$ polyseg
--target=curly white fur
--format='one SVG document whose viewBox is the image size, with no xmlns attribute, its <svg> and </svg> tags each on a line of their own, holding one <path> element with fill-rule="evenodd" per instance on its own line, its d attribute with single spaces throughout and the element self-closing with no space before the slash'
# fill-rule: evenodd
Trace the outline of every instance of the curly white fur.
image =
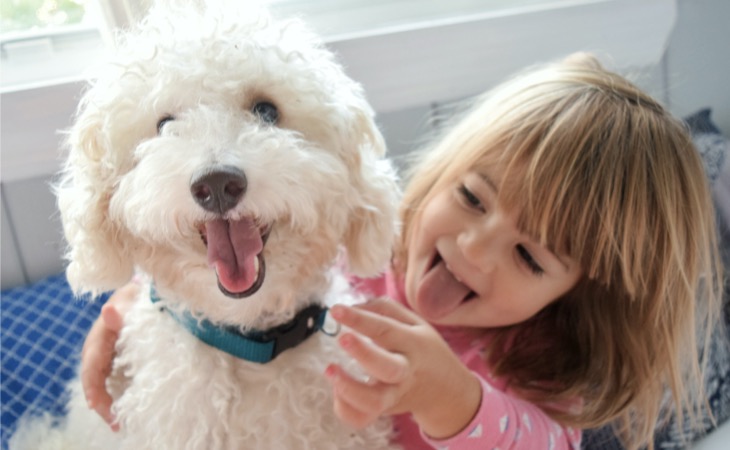
<svg viewBox="0 0 730 450">
<path fill-rule="evenodd" d="M 139 27 L 122 37 L 116 59 L 103 70 L 85 94 L 69 136 L 70 152 L 57 193 L 69 250 L 67 276 L 76 293 L 96 293 L 121 286 L 139 269 L 153 279 L 167 309 L 191 311 L 195 316 L 245 329 L 262 329 L 288 321 L 299 310 L 313 302 L 352 302 L 357 300 L 333 265 L 344 246 L 350 270 L 359 275 L 374 275 L 387 263 L 396 231 L 397 184 L 392 166 L 383 158 L 384 145 L 360 86 L 347 77 L 321 41 L 298 21 L 275 21 L 264 11 L 236 1 L 211 4 L 157 7 Z M 195 449 L 333 449 L 388 448 L 392 430 L 387 419 L 359 432 L 344 426 L 334 417 L 330 388 L 322 373 L 329 362 L 350 364 L 329 336 L 319 333 L 265 365 L 242 361 L 208 346 L 191 335 L 144 295 L 126 318 L 110 387 L 116 395 L 114 409 L 123 431 L 114 435 L 83 403 L 80 392 L 76 392 L 65 428 L 51 431 L 57 441 L 48 448 Z M 223 165 L 243 170 L 249 183 L 244 199 L 223 218 L 251 217 L 272 229 L 263 251 L 267 271 L 262 287 L 249 298 L 231 299 L 219 289 L 215 271 L 209 266 L 200 226 L 216 216 L 196 203 L 189 186 L 195 173 Z M 277 106 L 280 120 L 274 125 L 264 123 L 251 109 L 262 100 Z M 158 132 L 157 123 L 166 116 L 175 117 Z"/>
</svg>

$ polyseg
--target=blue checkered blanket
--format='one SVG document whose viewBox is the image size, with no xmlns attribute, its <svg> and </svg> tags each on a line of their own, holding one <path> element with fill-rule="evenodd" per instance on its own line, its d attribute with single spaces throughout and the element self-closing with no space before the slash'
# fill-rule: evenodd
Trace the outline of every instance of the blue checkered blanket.
<svg viewBox="0 0 730 450">
<path fill-rule="evenodd" d="M 107 296 L 91 301 L 74 297 L 64 275 L 60 273 L 28 286 L 5 290 L 1 293 L 0 308 L 1 325 L 0 332 L 1 352 L 0 356 L 1 412 L 2 450 L 8 449 L 8 439 L 15 429 L 18 419 L 26 412 L 33 413 L 49 412 L 62 415 L 65 401 L 64 388 L 68 380 L 76 375 L 80 352 L 84 337 L 97 316 Z"/>
</svg>

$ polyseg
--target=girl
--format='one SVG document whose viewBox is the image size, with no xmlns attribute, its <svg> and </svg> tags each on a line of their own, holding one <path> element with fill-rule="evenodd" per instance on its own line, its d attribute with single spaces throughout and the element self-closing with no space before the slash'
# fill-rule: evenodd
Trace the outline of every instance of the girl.
<svg viewBox="0 0 730 450">
<path fill-rule="evenodd" d="M 490 92 L 413 168 L 402 205 L 403 232 L 390 269 L 380 279 L 352 281 L 364 294 L 396 300 L 373 300 L 355 308 L 335 306 L 330 313 L 351 330 L 339 336 L 340 345 L 361 363 L 370 378 L 360 381 L 333 364 L 325 371 L 333 386 L 337 416 L 354 426 L 364 426 L 383 414 L 395 414 L 400 440 L 406 448 L 579 448 L 580 429 L 614 422 L 627 448 L 652 447 L 652 434 L 658 419 L 667 415 L 662 395 L 668 387 L 677 412 L 694 418 L 703 406 L 700 337 L 709 336 L 718 313 L 722 280 L 721 264 L 716 250 L 714 213 L 701 162 L 682 123 L 626 80 L 602 68 L 594 58 L 581 54 L 518 76 Z M 121 326 L 120 313 L 110 305 L 87 339 L 83 373 L 90 403 L 108 416 L 108 399 L 102 388 L 115 331 Z"/>
</svg>

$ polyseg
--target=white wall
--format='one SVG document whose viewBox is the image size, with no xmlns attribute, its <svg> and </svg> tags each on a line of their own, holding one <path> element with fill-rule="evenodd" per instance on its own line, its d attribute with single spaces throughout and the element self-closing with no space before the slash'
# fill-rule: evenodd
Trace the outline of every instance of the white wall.
<svg viewBox="0 0 730 450">
<path fill-rule="evenodd" d="M 633 81 L 667 105 L 674 114 L 683 117 L 705 107 L 712 107 L 712 118 L 726 136 L 730 136 L 730 0 L 677 0 L 677 18 L 661 60 L 643 67 L 635 67 L 625 72 Z M 398 157 L 413 149 L 425 127 L 425 122 L 430 110 L 428 104 L 399 111 L 380 113 L 380 121 L 392 155 Z"/>
<path fill-rule="evenodd" d="M 389 145 L 391 155 L 399 161 L 421 142 L 420 138 L 428 129 L 427 120 L 434 102 L 460 98 L 488 88 L 500 78 L 529 61 L 547 59 L 583 47 L 578 36 L 592 39 L 595 49 L 619 56 L 619 62 L 637 75 L 636 82 L 667 103 L 676 114 L 685 115 L 704 106 L 712 107 L 714 119 L 725 133 L 730 135 L 730 40 L 730 3 L 726 0 L 679 0 L 675 3 L 659 0 L 637 0 L 634 5 L 671 5 L 672 20 L 662 17 L 658 25 L 645 17 L 638 20 L 634 14 L 623 22 L 620 16 L 600 9 L 608 7 L 608 2 L 597 1 L 589 7 L 603 18 L 603 22 L 588 22 L 583 26 L 577 10 L 566 10 L 563 14 L 534 16 L 521 23 L 527 29 L 514 31 L 519 25 L 514 17 L 503 17 L 492 23 L 494 27 L 509 27 L 516 34 L 510 38 L 505 32 L 499 48 L 477 48 L 472 50 L 489 54 L 479 67 L 444 66 L 441 72 L 423 68 L 411 75 L 413 88 L 402 92 L 397 103 L 393 100 L 396 93 L 383 77 L 366 65 L 358 65 L 365 57 L 347 60 L 353 54 L 368 55 L 368 48 L 353 49 L 356 43 L 333 43 L 353 77 L 363 82 L 379 112 L 379 121 Z M 3 94 L 1 105 L 2 179 L 0 183 L 2 209 L 0 275 L 3 289 L 35 280 L 62 270 L 61 250 L 63 245 L 53 197 L 49 188 L 57 162 L 59 136 L 55 130 L 67 127 L 81 88 L 80 83 L 68 83 L 39 97 L 22 93 Z M 649 52 L 640 53 L 639 48 L 652 48 L 651 36 L 645 36 L 643 44 L 634 38 L 634 34 L 663 27 L 667 23 L 675 26 L 668 31 L 668 47 L 660 51 L 654 61 Z M 558 44 L 541 48 L 539 40 L 531 42 L 521 39 L 542 22 L 545 33 L 555 39 Z M 408 55 L 408 45 L 396 48 L 384 41 L 378 40 L 382 52 L 400 51 L 403 58 Z M 443 38 L 456 39 L 465 33 L 455 28 L 443 28 Z M 25 155 L 38 155 L 14 161 L 8 150 L 21 147 Z M 400 36 L 403 42 L 415 39 L 421 31 L 416 30 Z M 46 116 L 41 127 L 29 115 Z M 500 70 L 474 76 L 486 67 Z M 434 80 L 445 74 L 451 74 L 448 82 Z M 598 48 L 599 42 L 609 42 L 613 47 Z M 635 42 L 636 52 L 626 45 L 632 38 Z M 604 36 L 606 30 L 614 30 L 615 36 Z M 448 57 L 448 45 L 439 49 Z M 508 45 L 519 50 L 507 51 Z"/>
<path fill-rule="evenodd" d="M 678 20 L 670 39 L 669 46 L 665 55 L 667 87 L 670 94 L 670 106 L 673 112 L 682 116 L 689 114 L 703 107 L 712 107 L 714 119 L 726 136 L 730 136 L 730 0 L 678 0 Z"/>
</svg>

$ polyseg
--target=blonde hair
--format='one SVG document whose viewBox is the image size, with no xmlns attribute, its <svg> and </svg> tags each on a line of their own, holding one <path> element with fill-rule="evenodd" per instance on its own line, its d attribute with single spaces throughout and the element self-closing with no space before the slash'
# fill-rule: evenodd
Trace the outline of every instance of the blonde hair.
<svg viewBox="0 0 730 450">
<path fill-rule="evenodd" d="M 526 322 L 498 331 L 489 357 L 497 374 L 508 377 L 512 387 L 562 423 L 586 429 L 614 422 L 627 448 L 653 447 L 652 437 L 658 418 L 667 416 L 661 400 L 668 387 L 680 420 L 685 412 L 694 420 L 705 405 L 700 363 L 719 313 L 722 287 L 722 266 L 717 249 L 714 211 L 702 163 L 682 122 L 671 116 L 660 104 L 620 76 L 603 69 L 592 56 L 581 54 L 518 76 L 480 98 L 475 107 L 416 164 L 411 173 L 402 206 L 403 233 L 395 254 L 396 269 L 406 271 L 407 246 L 423 205 L 467 171 L 497 164 L 503 175 L 499 190 L 500 204 L 519 212 L 518 226 L 555 251 L 578 261 L 585 275 L 571 291 Z M 579 398 L 584 402 L 579 411 L 558 410 L 550 405 Z M 516 342 L 503 351 L 509 335 Z"/>
</svg>

